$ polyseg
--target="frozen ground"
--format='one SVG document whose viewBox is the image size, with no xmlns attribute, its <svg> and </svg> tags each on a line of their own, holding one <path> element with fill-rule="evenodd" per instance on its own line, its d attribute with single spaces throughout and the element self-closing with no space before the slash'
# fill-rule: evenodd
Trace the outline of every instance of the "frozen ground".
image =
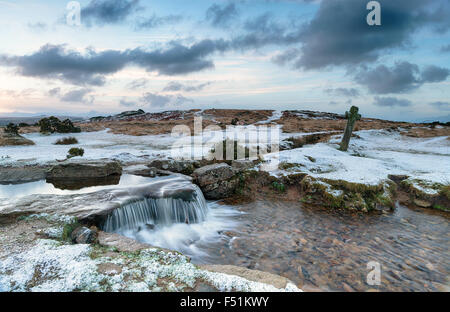
<svg viewBox="0 0 450 312">
<path fill-rule="evenodd" d="M 401 135 L 397 132 L 382 130 L 366 130 L 355 132 L 357 137 L 352 138 L 348 152 L 342 152 L 337 149 L 340 136 L 333 137 L 329 142 L 305 146 L 301 148 L 266 155 L 265 160 L 273 160 L 279 155 L 279 161 L 297 165 L 286 170 L 272 169 L 274 176 L 292 172 L 304 172 L 316 177 L 336 179 L 369 184 L 377 184 L 391 174 L 405 174 L 414 178 L 434 183 L 448 184 L 450 179 L 450 142 L 447 137 L 421 138 L 410 138 Z M 205 132 L 203 137 L 196 136 L 174 137 L 169 134 L 163 135 L 132 136 L 111 134 L 106 131 L 80 133 L 72 135 L 80 141 L 76 146 L 84 148 L 85 152 L 84 159 L 109 158 L 119 160 L 125 163 L 142 162 L 158 158 L 177 157 L 190 159 L 193 155 L 198 158 L 209 154 L 214 144 L 223 140 L 224 136 L 235 140 L 246 131 L 244 138 L 248 142 L 247 146 L 254 146 L 258 144 L 257 128 L 253 126 L 238 126 L 234 132 L 213 131 Z M 0 147 L 0 165 L 39 164 L 64 159 L 70 146 L 52 145 L 56 140 L 65 136 L 60 134 L 48 136 L 35 133 L 24 136 L 36 142 L 35 146 Z M 305 135 L 305 133 L 281 133 L 281 127 L 275 127 L 280 142 L 288 137 Z"/>
<path fill-rule="evenodd" d="M 205 131 L 202 137 L 198 136 L 179 136 L 171 134 L 136 136 L 108 133 L 108 130 L 93 132 L 86 132 L 70 134 L 60 134 L 44 135 L 37 133 L 27 134 L 23 136 L 33 141 L 36 145 L 28 146 L 16 146 L 0 147 L 0 165 L 20 165 L 43 164 L 57 160 L 64 160 L 69 149 L 73 147 L 80 147 L 84 149 L 84 159 L 96 159 L 107 158 L 121 161 L 125 163 L 137 163 L 159 158 L 175 157 L 188 159 L 194 156 L 198 159 L 209 154 L 214 144 L 223 140 L 225 136 L 231 139 L 235 139 L 246 129 L 250 129 L 246 138 L 250 137 L 250 144 L 256 144 L 257 132 L 256 127 L 237 126 L 233 132 L 215 131 Z M 57 140 L 67 136 L 75 137 L 79 143 L 74 145 L 53 145 Z M 280 134 L 280 126 L 275 126 L 276 132 Z"/>
<path fill-rule="evenodd" d="M 293 171 L 304 172 L 315 177 L 369 184 L 377 184 L 386 178 L 390 174 L 405 174 L 417 179 L 444 184 L 450 184 L 450 142 L 447 137 L 421 138 L 410 138 L 403 136 L 396 132 L 390 132 L 383 130 L 368 130 L 356 132 L 358 137 L 352 138 L 348 152 L 342 152 L 337 149 L 341 136 L 334 136 L 329 142 L 306 146 L 297 149 L 281 151 L 279 157 L 280 163 L 286 162 L 295 166 L 285 170 L 278 169 L 271 172 L 275 175 L 283 175 Z M 279 155 L 274 154 L 267 154 L 264 159 L 271 160 Z"/>
<path fill-rule="evenodd" d="M 35 146 L 22 146 L 0 147 L 0 163 L 5 165 L 18 163 L 35 164 L 40 164 L 65 158 L 68 150 L 72 147 L 80 147 L 85 150 L 84 159 L 94 159 L 107 158 L 120 160 L 126 162 L 131 162 L 151 158 L 155 158 L 168 149 L 175 140 L 170 135 L 140 136 L 120 135 L 109 133 L 105 130 L 96 132 L 86 132 L 70 134 L 62 134 L 42 135 L 38 133 L 27 134 L 23 136 L 35 142 Z M 73 145 L 53 145 L 58 139 L 69 136 L 74 137 L 79 141 L 79 144 Z"/>
<path fill-rule="evenodd" d="M 7 291 L 67 292 L 74 291 L 159 291 L 163 290 L 180 291 L 187 287 L 193 287 L 198 279 L 206 281 L 223 291 L 302 291 L 289 282 L 284 289 L 278 289 L 271 285 L 255 282 L 236 276 L 201 270 L 189 262 L 188 258 L 182 255 L 155 249 L 143 250 L 130 261 L 124 257 L 111 258 L 107 256 L 93 259 L 91 255 L 92 247 L 84 244 L 68 245 L 52 240 L 38 240 L 34 246 L 23 252 L 2 259 L 0 263 L 0 292 Z M 114 269 L 104 272 L 99 272 L 99 266 L 103 264 L 112 265 Z M 165 289 L 161 289 L 158 284 L 158 280 L 163 278 L 170 280 Z"/>
</svg>

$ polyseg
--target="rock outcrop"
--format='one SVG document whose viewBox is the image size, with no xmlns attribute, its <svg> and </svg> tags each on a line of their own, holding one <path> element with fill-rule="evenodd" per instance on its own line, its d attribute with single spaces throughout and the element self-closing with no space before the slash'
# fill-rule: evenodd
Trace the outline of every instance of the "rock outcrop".
<svg viewBox="0 0 450 312">
<path fill-rule="evenodd" d="M 235 176 L 235 172 L 233 171 L 232 167 L 225 163 L 220 163 L 216 164 L 209 165 L 196 169 L 193 174 L 194 182 L 199 185 L 206 199 L 220 199 L 228 197 L 232 195 L 235 191 L 239 183 L 239 179 Z"/>
<path fill-rule="evenodd" d="M 151 169 L 155 169 L 173 172 L 174 173 L 181 173 L 187 175 L 191 175 L 198 166 L 199 164 L 194 161 L 190 160 L 155 160 L 146 166 Z"/>
<path fill-rule="evenodd" d="M 77 228 L 71 233 L 71 238 L 73 242 L 80 244 L 90 244 L 96 241 L 97 237 L 97 232 L 93 230 L 83 226 L 81 226 Z"/>
<path fill-rule="evenodd" d="M 115 175 L 122 175 L 122 169 L 121 165 L 117 162 L 108 160 L 100 161 L 94 161 L 76 160 L 74 159 L 65 161 L 52 167 L 46 174 L 47 180 L 62 179 L 80 179 L 101 178 L 110 176 Z"/>
<path fill-rule="evenodd" d="M 80 220 L 97 220 L 102 218 L 126 202 L 133 200 L 140 199 L 144 197 L 151 198 L 189 198 L 191 194 L 195 192 L 196 188 L 188 177 L 178 176 L 133 187 L 118 187 L 106 190 L 83 194 L 57 195 L 32 195 L 19 198 L 14 198 L 0 201 L 0 220 L 24 215 L 37 214 L 53 214 L 64 215 L 74 217 Z"/>
</svg>

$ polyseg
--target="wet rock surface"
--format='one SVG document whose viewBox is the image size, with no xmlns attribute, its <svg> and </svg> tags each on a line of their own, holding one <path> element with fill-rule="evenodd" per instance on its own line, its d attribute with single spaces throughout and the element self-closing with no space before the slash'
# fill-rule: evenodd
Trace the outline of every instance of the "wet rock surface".
<svg viewBox="0 0 450 312">
<path fill-rule="evenodd" d="M 49 169 L 46 175 L 48 180 L 57 179 L 78 179 L 97 178 L 101 178 L 110 176 L 115 175 L 121 175 L 122 171 L 122 167 L 118 162 L 109 160 L 97 161 L 90 161 L 75 159 L 71 159 L 58 164 Z"/>
<path fill-rule="evenodd" d="M 90 244 L 95 242 L 97 238 L 97 232 L 91 229 L 84 226 L 81 226 L 72 231 L 71 236 L 72 241 L 79 244 Z"/>
</svg>

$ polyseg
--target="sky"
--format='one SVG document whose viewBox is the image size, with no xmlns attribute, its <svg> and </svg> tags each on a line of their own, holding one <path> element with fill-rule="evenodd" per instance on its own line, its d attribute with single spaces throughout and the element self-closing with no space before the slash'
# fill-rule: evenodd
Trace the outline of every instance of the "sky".
<svg viewBox="0 0 450 312">
<path fill-rule="evenodd" d="M 107 115 L 127 110 L 141 109 L 151 112 L 182 109 L 229 108 L 289 110 L 301 109 L 342 113 L 356 104 L 364 117 L 411 121 L 450 121 L 450 0 L 380 0 L 380 25 L 368 25 L 367 18 L 374 8 L 367 9 L 368 0 L 169 0 L 162 1 L 126 0 L 94 0 L 72 1 L 50 0 L 0 0 L 0 116 L 22 116 L 46 114 L 81 116 Z"/>
</svg>

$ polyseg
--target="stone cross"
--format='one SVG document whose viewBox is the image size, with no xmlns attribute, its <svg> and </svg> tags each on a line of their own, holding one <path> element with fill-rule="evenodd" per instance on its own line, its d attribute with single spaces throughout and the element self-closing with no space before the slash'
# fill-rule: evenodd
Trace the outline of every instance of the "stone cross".
<svg viewBox="0 0 450 312">
<path fill-rule="evenodd" d="M 348 119 L 346 127 L 343 138 L 341 142 L 339 150 L 343 151 L 347 151 L 350 139 L 352 135 L 352 132 L 354 128 L 356 121 L 361 119 L 361 115 L 359 114 L 358 113 L 359 108 L 355 106 L 351 106 L 350 112 L 346 112 L 345 114 L 345 118 Z"/>
</svg>

